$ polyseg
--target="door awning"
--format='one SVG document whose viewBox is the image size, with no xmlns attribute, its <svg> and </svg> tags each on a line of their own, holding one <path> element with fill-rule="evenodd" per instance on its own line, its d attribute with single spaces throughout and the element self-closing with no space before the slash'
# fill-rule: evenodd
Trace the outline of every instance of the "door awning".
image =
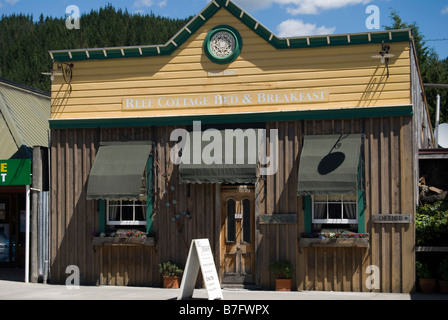
<svg viewBox="0 0 448 320">
<path fill-rule="evenodd" d="M 198 183 L 244 184 L 251 184 L 255 183 L 257 179 L 258 155 L 258 130 L 254 129 L 248 129 L 244 130 L 239 129 L 233 130 L 213 130 L 204 141 L 194 137 L 194 133 L 190 132 L 188 136 L 189 146 L 182 151 L 182 161 L 179 165 L 179 182 L 185 184 L 189 183 L 193 184 Z M 194 144 L 200 142 L 200 148 L 195 148 Z"/>
<path fill-rule="evenodd" d="M 140 141 L 136 142 L 107 142 L 101 143 L 89 176 L 86 196 L 88 200 L 95 199 L 129 199 L 138 200 L 140 196 L 144 171 L 151 151 L 152 141 Z"/>
<path fill-rule="evenodd" d="M 298 195 L 342 193 L 354 193 L 358 188 L 358 172 L 362 139 L 362 134 L 343 134 L 339 135 L 322 135 L 304 136 L 304 142 L 299 164 L 298 179 Z"/>
</svg>

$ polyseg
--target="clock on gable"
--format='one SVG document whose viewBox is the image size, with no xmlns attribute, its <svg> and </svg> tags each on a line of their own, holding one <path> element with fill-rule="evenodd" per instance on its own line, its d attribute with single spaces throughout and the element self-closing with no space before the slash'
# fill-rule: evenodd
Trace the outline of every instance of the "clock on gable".
<svg viewBox="0 0 448 320">
<path fill-rule="evenodd" d="M 208 58 L 212 61 L 219 64 L 227 64 L 233 61 L 237 58 L 241 51 L 242 45 L 242 40 L 240 35 L 236 29 L 230 26 L 225 25 L 221 25 L 213 28 L 207 35 L 204 41 L 204 50 Z"/>
</svg>

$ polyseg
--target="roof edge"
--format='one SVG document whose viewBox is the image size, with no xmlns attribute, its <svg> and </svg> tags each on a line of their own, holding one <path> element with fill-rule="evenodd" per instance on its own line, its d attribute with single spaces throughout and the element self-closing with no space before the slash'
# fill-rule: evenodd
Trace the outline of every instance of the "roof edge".
<svg viewBox="0 0 448 320">
<path fill-rule="evenodd" d="M 3 83 L 12 87 L 16 87 L 14 88 L 19 89 L 29 92 L 27 93 L 31 93 L 45 96 L 46 98 L 50 98 L 51 96 L 50 92 L 49 92 L 31 87 L 26 85 L 15 82 L 4 78 L 0 78 L 0 83 Z"/>
<path fill-rule="evenodd" d="M 337 46 L 358 44 L 379 43 L 383 41 L 396 42 L 409 41 L 412 37 L 412 31 L 409 29 L 380 31 L 357 33 L 294 37 L 290 37 L 280 38 L 232 1 L 230 0 L 213 0 L 199 13 L 194 17 L 170 39 L 165 44 L 95 48 L 56 50 L 50 50 L 49 53 L 52 59 L 56 61 L 75 61 L 101 59 L 129 58 L 170 55 L 219 10 L 224 8 L 248 27 L 277 49 L 309 48 L 318 47 Z"/>
</svg>

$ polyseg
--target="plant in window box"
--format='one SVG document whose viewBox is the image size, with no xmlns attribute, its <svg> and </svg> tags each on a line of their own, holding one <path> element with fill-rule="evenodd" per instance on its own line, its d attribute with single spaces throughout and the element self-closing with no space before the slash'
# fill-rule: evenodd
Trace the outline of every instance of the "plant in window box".
<svg viewBox="0 0 448 320">
<path fill-rule="evenodd" d="M 317 232 L 315 233 L 302 233 L 299 239 L 299 245 L 303 247 L 324 246 L 354 247 L 369 247 L 369 233 L 339 232 Z"/>
<path fill-rule="evenodd" d="M 181 277 L 183 273 L 183 269 L 182 269 L 176 264 L 170 261 L 168 261 L 159 264 L 159 272 L 161 273 L 163 280 L 163 288 L 179 288 L 180 277 Z"/>
<path fill-rule="evenodd" d="M 419 286 L 422 293 L 431 293 L 435 291 L 436 283 L 436 279 L 434 278 L 430 268 L 428 264 L 427 263 L 423 263 L 419 261 L 416 261 L 416 271 L 417 273 Z"/>
<path fill-rule="evenodd" d="M 97 233 L 97 232 L 93 233 L 93 245 L 120 245 L 124 244 L 133 245 L 154 245 L 154 236 L 142 231 L 134 230 L 116 230 L 118 231 L 113 231 Z"/>
<path fill-rule="evenodd" d="M 270 267 L 271 272 L 276 276 L 276 291 L 291 291 L 292 285 L 292 276 L 294 272 L 293 265 L 287 260 L 280 260 L 271 264 Z"/>
</svg>

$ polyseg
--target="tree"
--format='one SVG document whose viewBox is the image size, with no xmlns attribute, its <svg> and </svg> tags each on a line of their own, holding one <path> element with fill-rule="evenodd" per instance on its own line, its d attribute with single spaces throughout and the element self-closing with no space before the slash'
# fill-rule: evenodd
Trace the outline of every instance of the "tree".
<svg viewBox="0 0 448 320">
<path fill-rule="evenodd" d="M 411 29 L 414 37 L 415 48 L 422 78 L 423 83 L 448 84 L 448 58 L 442 61 L 440 59 L 434 48 L 427 46 L 424 35 L 420 31 L 419 27 L 415 22 L 410 24 L 403 22 L 397 11 L 392 10 L 390 17 L 392 21 L 392 26 L 384 26 L 386 30 L 407 29 Z M 440 123 L 448 122 L 448 90 L 444 89 L 430 88 L 425 88 L 425 92 L 430 116 L 433 128 L 435 124 L 436 104 L 437 94 L 440 94 L 441 98 Z"/>
<path fill-rule="evenodd" d="M 48 51 L 52 50 L 122 46 L 164 44 L 192 18 L 182 19 L 173 19 L 157 16 L 152 13 L 144 15 L 130 15 L 127 10 L 117 10 L 109 3 L 104 7 L 81 16 L 80 29 L 67 29 L 65 25 L 65 18 L 44 17 L 42 13 L 36 22 L 31 15 L 1 15 L 0 20 L 0 77 L 4 78 L 42 90 L 50 91 L 50 79 L 40 73 L 50 70 L 52 66 Z"/>
</svg>

